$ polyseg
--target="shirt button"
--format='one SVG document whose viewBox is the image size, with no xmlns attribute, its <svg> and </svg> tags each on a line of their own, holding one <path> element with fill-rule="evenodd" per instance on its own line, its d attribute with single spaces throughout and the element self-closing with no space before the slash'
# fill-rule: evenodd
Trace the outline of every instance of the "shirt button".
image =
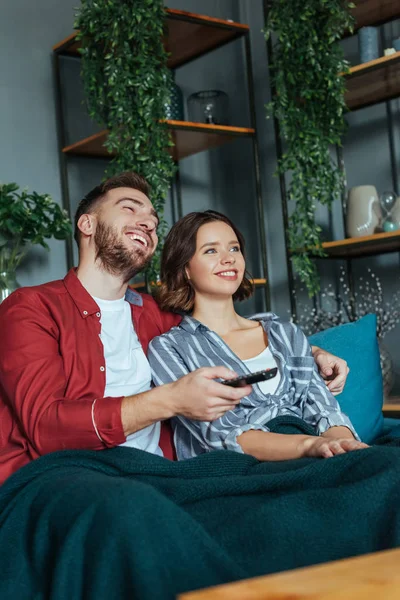
<svg viewBox="0 0 400 600">
<path fill-rule="evenodd" d="M 84 310 L 83 313 L 83 315 L 86 315 L 84 316 L 88 315 L 88 311 Z"/>
<path fill-rule="evenodd" d="M 100 369 L 100 371 L 104 372 L 105 371 L 105 367 L 103 366 L 101 366 Z"/>
<path fill-rule="evenodd" d="M 100 318 L 101 317 L 101 313 L 99 311 L 98 313 L 97 311 L 96 316 Z"/>
</svg>

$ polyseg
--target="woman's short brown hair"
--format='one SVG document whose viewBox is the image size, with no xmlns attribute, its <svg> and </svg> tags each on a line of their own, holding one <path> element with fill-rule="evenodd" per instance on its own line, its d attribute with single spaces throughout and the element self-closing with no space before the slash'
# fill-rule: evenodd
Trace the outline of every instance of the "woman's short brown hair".
<svg viewBox="0 0 400 600">
<path fill-rule="evenodd" d="M 243 256 L 245 256 L 245 244 L 243 236 L 229 218 L 216 211 L 209 210 L 202 212 L 191 212 L 178 221 L 170 230 L 165 241 L 161 259 L 161 284 L 157 292 L 157 301 L 163 310 L 178 312 L 192 312 L 195 294 L 192 286 L 186 275 L 186 267 L 196 252 L 197 233 L 202 225 L 216 221 L 222 221 L 231 227 L 236 234 Z M 238 289 L 233 296 L 233 300 L 241 301 L 251 296 L 253 292 L 253 285 L 246 272 Z"/>
</svg>

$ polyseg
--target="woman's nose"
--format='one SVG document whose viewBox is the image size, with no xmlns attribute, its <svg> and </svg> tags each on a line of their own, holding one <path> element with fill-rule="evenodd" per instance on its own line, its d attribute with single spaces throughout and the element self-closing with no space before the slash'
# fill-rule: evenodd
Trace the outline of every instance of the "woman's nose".
<svg viewBox="0 0 400 600">
<path fill-rule="evenodd" d="M 235 257 L 233 253 L 231 252 L 226 252 L 222 257 L 221 262 L 223 262 L 225 264 L 233 264 L 235 261 Z"/>
</svg>

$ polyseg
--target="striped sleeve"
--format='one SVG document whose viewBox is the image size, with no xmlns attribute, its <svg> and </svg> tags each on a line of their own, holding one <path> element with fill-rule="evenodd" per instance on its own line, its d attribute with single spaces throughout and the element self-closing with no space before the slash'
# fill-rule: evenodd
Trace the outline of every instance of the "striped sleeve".
<svg viewBox="0 0 400 600">
<path fill-rule="evenodd" d="M 150 365 L 154 384 L 157 386 L 175 381 L 191 371 L 171 343 L 166 335 L 162 335 L 155 338 L 150 342 L 148 350 L 148 358 Z"/>
<path fill-rule="evenodd" d="M 332 427 L 337 426 L 345 426 L 351 431 L 357 440 L 360 439 L 355 430 L 349 418 L 342 412 L 339 404 L 335 397 L 329 390 L 319 372 L 315 361 L 313 361 L 313 368 L 308 389 L 307 401 L 304 406 L 303 416 L 304 420 L 314 427 L 320 435 Z M 312 352 L 311 347 L 305 335 L 302 330 L 292 323 L 286 324 L 293 329 L 288 341 L 299 353 L 299 355 L 312 357 Z"/>
</svg>

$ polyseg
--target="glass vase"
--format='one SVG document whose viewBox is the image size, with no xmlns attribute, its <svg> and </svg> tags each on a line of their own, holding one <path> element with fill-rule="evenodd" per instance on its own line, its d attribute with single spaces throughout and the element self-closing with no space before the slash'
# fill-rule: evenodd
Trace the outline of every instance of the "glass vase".
<svg viewBox="0 0 400 600">
<path fill-rule="evenodd" d="M 0 303 L 4 300 L 14 291 L 20 287 L 20 286 L 16 278 L 16 270 L 21 260 L 23 253 L 20 248 L 10 242 L 8 242 L 0 246 Z"/>
<path fill-rule="evenodd" d="M 392 359 L 390 354 L 386 347 L 380 339 L 379 342 L 380 361 L 383 381 L 383 385 L 384 399 L 387 400 L 389 396 L 393 386 L 394 380 Z"/>
<path fill-rule="evenodd" d="M 192 94 L 188 99 L 188 106 L 189 120 L 192 122 L 197 122 L 209 124 L 224 125 L 229 125 L 229 100 L 228 96 L 225 92 L 218 90 L 208 90 L 206 91 L 202 91 Z"/>
</svg>

